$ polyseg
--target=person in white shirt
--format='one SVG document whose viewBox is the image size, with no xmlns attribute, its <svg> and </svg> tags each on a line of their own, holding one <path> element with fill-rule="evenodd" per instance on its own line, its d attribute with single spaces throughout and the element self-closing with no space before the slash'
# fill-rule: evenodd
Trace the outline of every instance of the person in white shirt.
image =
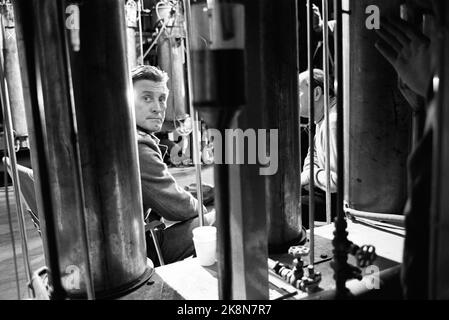
<svg viewBox="0 0 449 320">
<path fill-rule="evenodd" d="M 315 87 L 313 95 L 315 112 L 314 119 L 316 127 L 316 131 L 314 139 L 314 151 L 313 160 L 311 160 L 310 151 L 310 147 L 307 155 L 304 161 L 303 168 L 301 175 L 301 186 L 305 189 L 301 198 L 302 208 L 303 214 L 302 218 L 304 227 L 308 227 L 308 213 L 309 197 L 310 169 L 310 165 L 314 164 L 314 178 L 315 188 L 313 191 L 315 194 L 315 216 L 317 221 L 324 221 L 326 212 L 325 194 L 326 188 L 326 173 L 325 169 L 326 163 L 326 128 L 324 118 L 324 74 L 322 70 L 318 69 L 314 69 L 314 80 Z M 330 188 L 332 204 L 332 216 L 335 217 L 335 207 L 337 187 L 337 143 L 336 139 L 337 129 L 337 115 L 335 106 L 336 102 L 332 89 L 330 89 L 329 106 L 329 133 L 330 159 Z M 299 99 L 300 105 L 300 117 L 309 118 L 309 72 L 305 71 L 299 75 L 299 89 L 300 95 Z"/>
</svg>

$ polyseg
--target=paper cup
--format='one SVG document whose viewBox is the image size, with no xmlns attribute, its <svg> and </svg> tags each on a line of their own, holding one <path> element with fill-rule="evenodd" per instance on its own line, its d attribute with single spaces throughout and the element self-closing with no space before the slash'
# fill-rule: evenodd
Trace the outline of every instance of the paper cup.
<svg viewBox="0 0 449 320">
<path fill-rule="evenodd" d="M 206 227 L 200 227 L 196 228 L 192 231 L 194 236 L 193 235 L 193 240 L 195 248 L 197 258 L 201 266 L 209 266 L 214 264 L 216 260 L 216 228 L 208 226 Z"/>
<path fill-rule="evenodd" d="M 217 231 L 216 227 L 212 226 L 201 226 L 203 227 L 198 227 L 192 230 L 193 236 L 193 238 L 195 238 L 200 241 L 205 240 L 207 240 L 216 239 L 216 235 Z"/>
</svg>

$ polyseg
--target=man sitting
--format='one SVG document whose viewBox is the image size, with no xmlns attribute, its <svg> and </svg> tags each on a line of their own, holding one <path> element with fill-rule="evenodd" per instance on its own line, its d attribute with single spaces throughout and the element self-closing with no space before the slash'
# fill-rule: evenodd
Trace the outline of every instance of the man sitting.
<svg viewBox="0 0 449 320">
<path fill-rule="evenodd" d="M 314 118 L 316 126 L 316 131 L 314 139 L 314 153 L 312 161 L 310 155 L 310 148 L 303 165 L 303 170 L 301 174 L 301 186 L 306 189 L 301 198 L 302 208 L 302 216 L 303 224 L 307 229 L 309 226 L 309 217 L 308 213 L 309 199 L 307 192 L 314 192 L 315 196 L 316 219 L 324 222 L 326 211 L 326 203 L 325 194 L 327 182 L 325 169 L 326 161 L 326 128 L 324 118 L 324 74 L 322 70 L 314 69 L 314 80 L 315 86 L 313 98 L 315 102 L 314 106 L 315 112 Z M 332 90 L 330 90 L 329 113 L 330 177 L 331 206 L 333 211 L 332 216 L 336 214 L 334 209 L 336 201 L 337 183 L 337 145 L 336 136 L 337 126 L 336 101 Z M 300 117 L 309 118 L 309 110 L 308 106 L 309 96 L 309 71 L 299 74 L 300 104 Z M 314 165 L 314 176 L 315 190 L 308 190 L 310 179 L 310 165 Z"/>
<path fill-rule="evenodd" d="M 166 73 L 156 67 L 148 66 L 138 66 L 132 72 L 134 95 L 135 114 L 137 127 L 138 147 L 142 189 L 143 208 L 149 222 L 156 220 L 161 220 L 166 223 L 167 228 L 157 234 L 159 244 L 161 248 L 163 258 L 165 263 L 176 262 L 194 254 L 194 247 L 192 239 L 192 229 L 199 226 L 198 209 L 199 203 L 193 196 L 178 185 L 163 161 L 163 155 L 158 145 L 159 141 L 153 134 L 161 130 L 165 117 L 167 99 L 169 92 L 167 85 L 168 77 Z M 158 260 L 155 247 L 148 232 L 147 237 L 147 254 L 156 264 Z M 212 225 L 215 220 L 215 211 L 205 214 L 205 225 Z M 207 209 L 203 207 L 203 213 Z"/>
</svg>

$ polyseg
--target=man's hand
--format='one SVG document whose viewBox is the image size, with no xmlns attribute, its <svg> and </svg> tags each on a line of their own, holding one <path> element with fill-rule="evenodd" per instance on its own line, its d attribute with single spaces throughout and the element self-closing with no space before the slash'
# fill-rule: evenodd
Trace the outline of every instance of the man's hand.
<svg viewBox="0 0 449 320">
<path fill-rule="evenodd" d="M 431 62 L 430 39 L 417 30 L 409 23 L 401 19 L 391 20 L 382 19 L 381 29 L 377 31 L 378 35 L 385 41 L 376 43 L 375 46 L 386 59 L 395 69 L 399 76 L 408 87 L 421 96 L 426 96 L 427 86 L 432 76 L 431 69 Z"/>
<path fill-rule="evenodd" d="M 313 11 L 313 30 L 317 33 L 321 33 L 322 31 L 322 26 L 323 24 L 320 12 L 318 7 L 317 7 L 314 3 L 312 7 Z"/>
</svg>

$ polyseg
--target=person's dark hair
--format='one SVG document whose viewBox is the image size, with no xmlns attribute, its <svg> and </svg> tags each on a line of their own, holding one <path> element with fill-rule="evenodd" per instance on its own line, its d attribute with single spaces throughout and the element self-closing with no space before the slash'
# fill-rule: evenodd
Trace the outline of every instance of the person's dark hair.
<svg viewBox="0 0 449 320">
<path fill-rule="evenodd" d="M 319 86 L 322 90 L 324 93 L 324 72 L 320 69 L 315 69 L 313 70 L 314 74 L 314 84 L 315 86 Z M 334 97 L 335 95 L 335 93 L 333 87 L 333 81 L 332 76 L 329 80 L 329 93 L 330 97 Z"/>
<path fill-rule="evenodd" d="M 158 67 L 146 65 L 140 65 L 136 67 L 131 71 L 131 74 L 133 82 L 133 83 L 139 80 L 148 80 L 156 82 L 162 82 L 166 83 L 167 82 L 169 78 L 166 72 L 158 68 Z"/>
</svg>

